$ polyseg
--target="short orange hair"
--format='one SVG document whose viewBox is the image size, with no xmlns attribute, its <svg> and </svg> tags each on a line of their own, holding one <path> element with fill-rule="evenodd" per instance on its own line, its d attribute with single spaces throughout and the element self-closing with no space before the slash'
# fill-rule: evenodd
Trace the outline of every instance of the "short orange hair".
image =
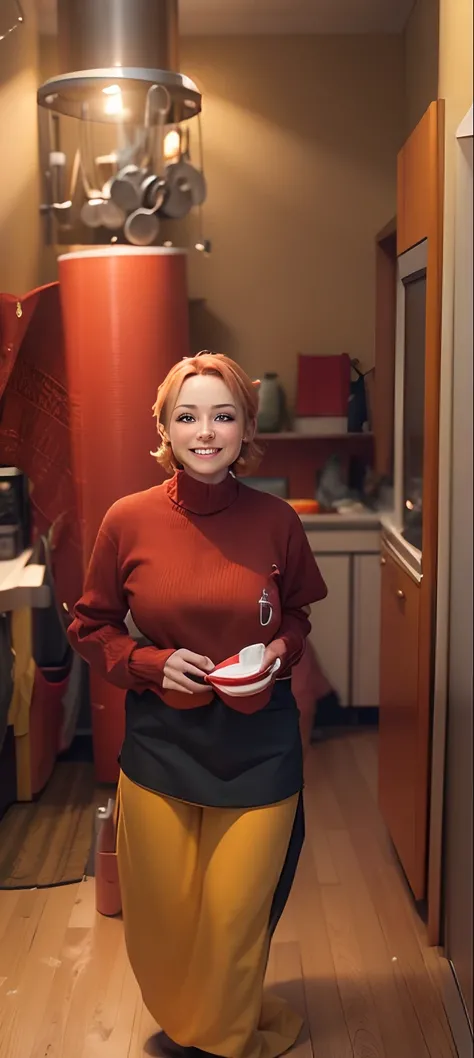
<svg viewBox="0 0 474 1058">
<path fill-rule="evenodd" d="M 214 375 L 222 380 L 242 409 L 244 417 L 245 429 L 253 432 L 249 442 L 243 442 L 240 456 L 231 469 L 240 476 L 248 475 L 257 467 L 261 457 L 261 453 L 253 438 L 258 408 L 258 382 L 254 383 L 242 368 L 226 355 L 204 350 L 192 357 L 185 358 L 174 365 L 158 389 L 156 401 L 153 407 L 153 414 L 156 419 L 160 445 L 156 452 L 151 453 L 165 470 L 171 474 L 176 471 L 177 465 L 170 443 L 165 435 L 166 421 L 174 406 L 182 386 L 187 378 L 198 375 Z"/>
</svg>

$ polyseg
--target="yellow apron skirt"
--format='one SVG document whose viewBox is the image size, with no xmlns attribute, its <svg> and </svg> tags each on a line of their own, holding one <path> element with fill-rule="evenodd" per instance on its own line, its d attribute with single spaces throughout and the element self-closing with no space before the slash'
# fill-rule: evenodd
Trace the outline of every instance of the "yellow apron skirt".
<svg viewBox="0 0 474 1058">
<path fill-rule="evenodd" d="M 160 1028 L 181 1047 L 195 1047 L 222 1058 L 275 1058 L 294 1045 L 302 1028 L 301 1018 L 280 998 L 264 994 L 264 981 L 270 945 L 270 922 L 274 899 L 284 868 L 298 807 L 299 794 L 274 805 L 249 809 L 201 807 L 166 797 L 138 785 L 120 773 L 117 821 L 117 850 L 126 943 L 130 961 L 146 1005 Z"/>
</svg>

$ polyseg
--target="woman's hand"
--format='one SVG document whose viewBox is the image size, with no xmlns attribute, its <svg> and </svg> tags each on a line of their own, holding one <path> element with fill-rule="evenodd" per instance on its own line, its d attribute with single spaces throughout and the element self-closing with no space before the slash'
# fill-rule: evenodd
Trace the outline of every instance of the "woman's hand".
<svg viewBox="0 0 474 1058">
<path fill-rule="evenodd" d="M 162 685 L 164 690 L 171 690 L 189 694 L 202 693 L 208 686 L 189 678 L 187 674 L 198 677 L 201 681 L 204 674 L 212 671 L 215 666 L 209 658 L 199 655 L 185 649 L 179 649 L 168 658 L 163 670 L 164 676 Z"/>
<path fill-rule="evenodd" d="M 282 639 L 275 639 L 267 646 L 265 650 L 262 668 L 265 669 L 274 664 L 277 659 L 280 659 L 283 665 L 284 658 L 286 653 L 286 645 Z"/>
</svg>

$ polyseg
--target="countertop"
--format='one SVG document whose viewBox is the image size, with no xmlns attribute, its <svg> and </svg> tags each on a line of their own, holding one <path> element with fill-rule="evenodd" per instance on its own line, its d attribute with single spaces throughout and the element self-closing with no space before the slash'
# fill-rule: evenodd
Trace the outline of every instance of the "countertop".
<svg viewBox="0 0 474 1058">
<path fill-rule="evenodd" d="M 45 571 L 45 566 L 30 563 L 32 550 L 25 550 L 13 560 L 4 560 L 0 562 L 0 613 L 24 607 L 39 608 L 45 608 L 49 606 L 51 598 L 49 587 L 44 583 Z"/>
<path fill-rule="evenodd" d="M 368 511 L 366 512 L 329 513 L 319 514 L 301 514 L 300 517 L 303 527 L 307 530 L 320 530 L 325 531 L 334 529 L 337 530 L 358 530 L 365 529 L 376 530 L 381 527 L 382 515 L 376 512 Z"/>
</svg>

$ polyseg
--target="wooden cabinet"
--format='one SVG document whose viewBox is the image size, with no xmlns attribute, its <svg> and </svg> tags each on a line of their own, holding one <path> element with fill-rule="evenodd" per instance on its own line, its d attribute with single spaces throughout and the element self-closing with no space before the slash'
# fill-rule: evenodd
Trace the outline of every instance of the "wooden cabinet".
<svg viewBox="0 0 474 1058">
<path fill-rule="evenodd" d="M 438 535 L 438 497 L 441 293 L 443 229 L 442 216 L 443 188 L 444 106 L 437 100 L 429 108 L 399 153 L 397 176 L 397 287 L 394 442 L 394 511 L 384 520 L 387 545 L 382 572 L 380 729 L 380 806 L 416 899 L 426 898 L 427 863 L 432 850 L 428 848 L 428 809 L 431 763 L 434 662 L 435 655 Z M 435 909 L 431 892 L 428 911 L 431 920 Z"/>
<path fill-rule="evenodd" d="M 379 803 L 384 818 L 415 897 L 421 899 L 424 894 L 425 869 L 419 853 L 420 847 L 418 835 L 427 825 L 427 792 L 424 771 L 420 766 L 420 749 L 419 671 L 420 586 L 385 549 L 382 553 L 381 602 L 380 706 L 379 723 Z"/>
</svg>

